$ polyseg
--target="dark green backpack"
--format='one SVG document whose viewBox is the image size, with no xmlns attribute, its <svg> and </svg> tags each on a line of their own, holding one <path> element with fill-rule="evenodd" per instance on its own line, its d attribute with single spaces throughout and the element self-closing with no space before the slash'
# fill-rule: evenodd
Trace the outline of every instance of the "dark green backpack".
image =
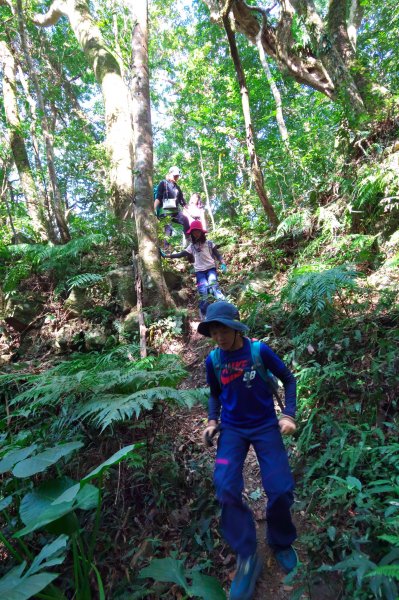
<svg viewBox="0 0 399 600">
<path fill-rule="evenodd" d="M 279 387 L 278 381 L 271 371 L 264 366 L 260 353 L 260 348 L 261 342 L 258 340 L 250 340 L 251 358 L 252 363 L 251 367 L 251 371 L 255 370 L 260 376 L 269 386 L 273 394 L 279 399 L 278 393 Z M 210 355 L 215 373 L 219 383 L 221 386 L 221 373 L 224 366 L 221 363 L 221 352 L 219 347 L 211 351 Z"/>
</svg>

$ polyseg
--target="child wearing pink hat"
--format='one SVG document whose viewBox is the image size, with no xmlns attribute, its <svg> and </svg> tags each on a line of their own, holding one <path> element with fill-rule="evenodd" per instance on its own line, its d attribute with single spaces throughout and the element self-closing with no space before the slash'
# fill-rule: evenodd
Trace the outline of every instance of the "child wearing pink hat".
<svg viewBox="0 0 399 600">
<path fill-rule="evenodd" d="M 218 300 L 222 300 L 226 299 L 219 287 L 217 276 L 217 261 L 219 261 L 221 271 L 225 272 L 227 268 L 221 255 L 212 241 L 206 239 L 206 231 L 200 221 L 193 221 L 190 226 L 186 235 L 191 237 L 191 243 L 181 252 L 166 255 L 162 250 L 161 254 L 164 258 L 171 259 L 186 257 L 193 261 L 195 272 L 198 292 L 200 297 L 199 308 L 201 318 L 205 318 L 207 308 L 209 304 L 208 299 L 209 293 Z"/>
</svg>

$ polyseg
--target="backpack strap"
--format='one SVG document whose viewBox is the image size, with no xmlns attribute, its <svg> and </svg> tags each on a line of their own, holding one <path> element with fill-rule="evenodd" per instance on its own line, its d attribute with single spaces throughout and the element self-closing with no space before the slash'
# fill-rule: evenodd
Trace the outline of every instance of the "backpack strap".
<svg viewBox="0 0 399 600">
<path fill-rule="evenodd" d="M 261 342 L 258 340 L 250 340 L 250 345 L 252 368 L 256 370 L 265 383 L 269 386 L 273 394 L 278 397 L 279 386 L 277 379 L 270 370 L 266 368 L 260 355 Z M 221 387 L 221 375 L 222 369 L 220 348 L 217 347 L 210 352 L 210 356 L 215 374 L 219 384 Z"/>
<path fill-rule="evenodd" d="M 166 179 L 162 180 L 162 182 L 164 184 L 164 188 L 162 197 L 163 201 L 164 199 L 168 199 L 169 197 L 168 183 Z"/>
<path fill-rule="evenodd" d="M 279 386 L 277 378 L 273 374 L 270 370 L 266 368 L 261 357 L 260 351 L 261 347 L 261 342 L 258 340 L 250 340 L 250 345 L 252 362 L 254 367 L 259 374 L 263 381 L 269 385 L 273 394 L 278 395 Z"/>
<path fill-rule="evenodd" d="M 221 358 L 221 354 L 220 347 L 219 349 L 218 347 L 211 351 L 209 356 L 210 356 L 215 374 L 218 381 L 219 385 L 221 385 L 221 373 L 222 369 Z"/>
<path fill-rule="evenodd" d="M 216 246 L 214 245 L 212 248 L 212 244 L 213 242 L 209 240 L 207 240 L 207 242 L 210 254 L 214 259 L 218 260 L 216 255 L 215 254 L 215 250 L 217 250 Z"/>
</svg>

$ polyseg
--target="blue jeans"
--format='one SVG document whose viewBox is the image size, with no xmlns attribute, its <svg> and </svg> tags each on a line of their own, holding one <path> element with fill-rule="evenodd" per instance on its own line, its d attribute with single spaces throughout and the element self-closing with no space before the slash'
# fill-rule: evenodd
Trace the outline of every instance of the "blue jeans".
<svg viewBox="0 0 399 600">
<path fill-rule="evenodd" d="M 200 298 L 199 307 L 201 314 L 205 316 L 209 303 L 207 299 L 208 295 L 211 294 L 218 300 L 224 300 L 225 297 L 218 285 L 216 268 L 212 268 L 205 271 L 196 271 L 196 275 L 197 287 Z"/>
<path fill-rule="evenodd" d="M 221 518 L 221 528 L 223 536 L 235 553 L 245 559 L 256 552 L 256 530 L 252 513 L 242 499 L 243 484 L 243 466 L 251 443 L 256 453 L 260 468 L 263 487 L 268 497 L 266 509 L 267 535 L 267 543 L 275 550 L 289 547 L 296 538 L 296 530 L 291 517 L 290 508 L 293 502 L 294 481 L 289 465 L 287 455 L 277 423 L 271 426 L 263 426 L 252 429 L 244 429 L 223 425 L 219 437 L 214 476 L 214 481 L 217 497 L 222 509 Z"/>
</svg>

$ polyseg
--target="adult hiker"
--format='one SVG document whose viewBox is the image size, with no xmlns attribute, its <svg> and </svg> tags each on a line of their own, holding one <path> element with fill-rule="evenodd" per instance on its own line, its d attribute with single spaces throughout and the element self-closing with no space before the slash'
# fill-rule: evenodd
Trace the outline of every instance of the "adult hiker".
<svg viewBox="0 0 399 600">
<path fill-rule="evenodd" d="M 158 219 L 166 219 L 164 227 L 165 237 L 170 238 L 173 232 L 171 221 L 185 226 L 185 218 L 181 210 L 186 204 L 182 191 L 177 182 L 181 175 L 180 169 L 176 166 L 170 168 L 166 178 L 159 183 L 157 187 L 156 196 L 154 202 L 154 211 Z M 166 241 L 166 247 L 169 247 L 169 243 Z"/>
<path fill-rule="evenodd" d="M 222 534 L 237 556 L 237 571 L 231 586 L 229 600 L 248 600 L 252 597 L 257 579 L 262 571 L 262 560 L 257 552 L 256 529 L 252 513 L 242 499 L 243 485 L 243 467 L 250 445 L 254 448 L 259 464 L 263 486 L 268 498 L 266 510 L 267 540 L 279 565 L 287 573 L 296 568 L 298 559 L 292 544 L 296 538 L 296 530 L 291 517 L 290 508 L 293 502 L 294 483 L 282 437 L 295 432 L 296 384 L 294 377 L 287 367 L 269 346 L 261 342 L 253 342 L 245 336 L 249 328 L 240 321 L 238 309 L 228 302 L 218 302 L 209 306 L 205 320 L 198 325 L 198 332 L 204 336 L 212 338 L 218 348 L 206 358 L 207 381 L 210 387 L 208 423 L 203 433 L 203 441 L 208 444 L 220 428 L 215 465 L 214 480 L 218 501 L 221 505 L 221 524 Z M 275 412 L 272 389 L 268 382 L 267 369 L 283 383 L 285 394 L 285 407 L 279 421 Z"/>
<path fill-rule="evenodd" d="M 161 255 L 165 258 L 170 259 L 175 259 L 185 257 L 190 259 L 194 264 L 194 268 L 196 277 L 197 287 L 200 298 L 199 304 L 200 316 L 204 319 L 209 303 L 208 298 L 209 294 L 213 295 L 217 300 L 224 300 L 225 296 L 219 287 L 217 275 L 217 261 L 219 261 L 221 271 L 225 272 L 227 268 L 221 255 L 212 241 L 206 239 L 206 232 L 199 221 L 193 221 L 187 233 L 191 238 L 191 243 L 181 252 L 169 254 L 168 255 L 161 251 Z"/>
</svg>

